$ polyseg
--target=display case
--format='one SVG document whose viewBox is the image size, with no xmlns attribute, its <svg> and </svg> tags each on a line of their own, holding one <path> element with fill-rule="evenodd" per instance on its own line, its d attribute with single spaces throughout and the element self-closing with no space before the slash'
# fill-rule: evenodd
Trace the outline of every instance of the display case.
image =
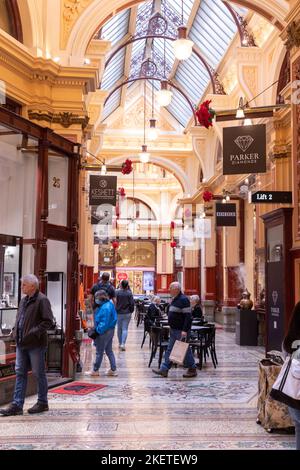
<svg viewBox="0 0 300 470">
<path fill-rule="evenodd" d="M 46 359 L 47 363 L 47 370 L 50 372 L 61 372 L 62 367 L 64 335 L 65 315 L 65 307 L 66 309 L 65 300 L 66 294 L 65 289 L 66 285 L 65 280 L 65 274 L 62 272 L 46 272 L 46 294 L 50 302 L 56 323 L 56 328 L 48 332 L 48 347 Z"/>
</svg>

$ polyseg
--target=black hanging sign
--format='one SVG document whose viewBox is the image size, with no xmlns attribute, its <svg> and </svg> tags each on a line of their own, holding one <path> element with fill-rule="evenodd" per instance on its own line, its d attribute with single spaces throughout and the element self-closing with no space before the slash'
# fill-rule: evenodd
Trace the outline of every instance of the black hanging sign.
<svg viewBox="0 0 300 470">
<path fill-rule="evenodd" d="M 243 126 L 239 126 L 223 129 L 223 174 L 226 175 L 257 173 L 266 173 L 266 127 L 263 123 L 262 125 Z"/>
<path fill-rule="evenodd" d="M 232 203 L 216 203 L 216 226 L 220 227 L 223 226 L 236 226 L 237 224 L 236 204 Z"/>
<path fill-rule="evenodd" d="M 108 204 L 112 206 L 116 206 L 117 184 L 117 176 L 112 176 L 90 175 L 90 181 L 89 204 L 91 206 L 99 206 L 104 204 Z"/>
<path fill-rule="evenodd" d="M 286 191 L 257 191 L 257 192 L 251 194 L 251 202 L 254 203 L 284 203 L 291 204 L 292 202 L 292 192 Z"/>
</svg>

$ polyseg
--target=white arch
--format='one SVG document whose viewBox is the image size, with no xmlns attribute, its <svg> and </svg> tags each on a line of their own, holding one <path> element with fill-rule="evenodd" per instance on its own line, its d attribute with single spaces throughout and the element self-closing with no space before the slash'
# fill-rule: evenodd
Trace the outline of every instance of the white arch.
<svg viewBox="0 0 300 470">
<path fill-rule="evenodd" d="M 187 176 L 181 168 L 175 163 L 173 161 L 166 158 L 153 155 L 151 155 L 151 163 L 156 164 L 161 167 L 173 173 L 182 186 L 185 193 L 193 194 L 193 189 Z M 106 159 L 106 165 L 113 164 L 111 165 L 119 164 L 123 163 L 126 159 L 126 158 L 130 158 L 133 162 L 139 161 L 138 157 L 132 156 L 133 157 L 122 156 L 115 157 L 111 159 Z"/>
<path fill-rule="evenodd" d="M 79 17 L 73 27 L 67 43 L 66 50 L 69 56 L 75 56 L 84 57 L 86 50 L 93 35 L 99 26 L 103 24 L 110 19 L 112 15 L 118 13 L 123 9 L 129 8 L 143 2 L 139 0 L 134 1 L 124 0 L 94 0 Z M 290 8 L 286 0 L 253 0 L 247 2 L 242 0 L 231 0 L 233 4 L 238 3 L 245 6 L 246 2 L 249 8 L 250 3 L 254 9 L 263 10 L 271 16 L 276 18 L 281 24 L 285 24 L 285 20 Z"/>
<path fill-rule="evenodd" d="M 24 45 L 33 50 L 33 52 L 37 52 L 37 49 L 43 49 L 44 38 L 43 27 L 43 21 L 41 13 L 42 3 L 40 0 L 23 0 L 17 3 L 18 5 L 21 19 L 23 34 Z"/>
<path fill-rule="evenodd" d="M 160 211 L 159 207 L 155 201 L 150 197 L 141 192 L 137 189 L 135 190 L 136 194 L 137 192 L 136 199 L 139 200 L 145 203 L 153 212 L 157 221 L 161 220 L 160 219 Z M 133 195 L 132 191 L 127 188 L 126 191 L 126 196 L 132 199 Z"/>
</svg>

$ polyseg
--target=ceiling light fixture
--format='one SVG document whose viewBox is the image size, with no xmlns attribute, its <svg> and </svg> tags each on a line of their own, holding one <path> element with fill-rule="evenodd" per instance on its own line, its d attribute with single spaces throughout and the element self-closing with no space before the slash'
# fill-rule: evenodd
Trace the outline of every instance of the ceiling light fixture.
<svg viewBox="0 0 300 470">
<path fill-rule="evenodd" d="M 158 131 L 156 128 L 156 120 L 154 117 L 154 82 L 152 79 L 152 116 L 150 120 L 149 119 L 150 125 L 150 127 L 148 131 L 148 138 L 150 141 L 154 141 L 157 140 L 158 136 Z"/>
<path fill-rule="evenodd" d="M 180 60 L 184 60 L 188 59 L 191 55 L 192 53 L 193 43 L 191 40 L 187 39 L 187 28 L 184 24 L 184 19 L 183 0 L 182 1 L 182 12 L 181 25 L 178 29 L 178 39 L 173 42 L 174 52 L 176 59 Z"/>
<path fill-rule="evenodd" d="M 146 80 L 144 80 L 144 142 L 142 146 L 142 151 L 143 152 L 139 153 L 139 156 L 141 163 L 148 163 L 150 158 L 150 154 L 147 150 L 146 139 Z"/>
<path fill-rule="evenodd" d="M 168 88 L 168 81 L 166 77 L 166 40 L 164 37 L 164 43 L 163 41 L 164 47 L 164 56 L 163 60 L 164 70 L 164 77 L 162 81 L 161 79 L 160 85 L 161 83 L 161 87 L 160 91 L 158 91 L 156 95 L 158 103 L 162 107 L 168 106 L 171 102 L 173 94 Z"/>
</svg>

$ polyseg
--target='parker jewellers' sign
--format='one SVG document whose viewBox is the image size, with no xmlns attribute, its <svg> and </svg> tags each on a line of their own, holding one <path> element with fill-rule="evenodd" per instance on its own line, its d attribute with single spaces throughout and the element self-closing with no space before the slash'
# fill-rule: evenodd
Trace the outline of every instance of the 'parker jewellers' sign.
<svg viewBox="0 0 300 470">
<path fill-rule="evenodd" d="M 223 226 L 236 226 L 237 224 L 236 204 L 228 203 L 216 203 L 216 226 L 220 227 Z"/>
<path fill-rule="evenodd" d="M 223 174 L 226 175 L 240 174 L 259 173 L 266 173 L 266 127 L 263 123 L 262 125 L 244 126 L 240 126 L 223 129 Z"/>
<path fill-rule="evenodd" d="M 112 206 L 116 206 L 117 181 L 117 176 L 112 176 L 90 175 L 90 181 L 89 204 L 91 206 L 99 206 L 104 204 L 108 204 Z"/>
</svg>

